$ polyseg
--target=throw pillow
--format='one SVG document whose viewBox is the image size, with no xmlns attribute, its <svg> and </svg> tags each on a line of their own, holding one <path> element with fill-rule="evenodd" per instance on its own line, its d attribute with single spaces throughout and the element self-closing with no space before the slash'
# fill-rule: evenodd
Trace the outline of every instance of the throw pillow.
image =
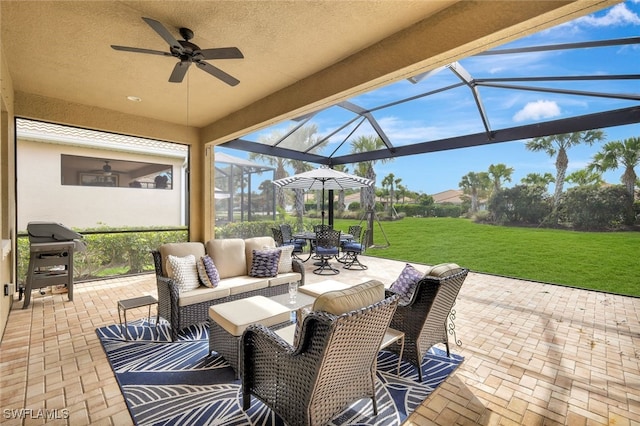
<svg viewBox="0 0 640 426">
<path fill-rule="evenodd" d="M 212 288 L 216 287 L 220 281 L 220 276 L 218 271 L 213 261 L 210 256 L 206 255 L 197 260 L 197 266 L 198 274 L 202 283 L 206 286 Z"/>
<path fill-rule="evenodd" d="M 400 296 L 399 304 L 405 305 L 409 303 L 417 287 L 418 282 L 423 278 L 424 274 L 417 270 L 411 265 L 407 263 L 397 279 L 391 285 L 390 289 Z"/>
<path fill-rule="evenodd" d="M 190 291 L 199 287 L 200 283 L 196 263 L 196 259 L 194 255 L 189 255 L 184 257 L 180 257 L 169 255 L 167 259 L 170 266 L 169 270 L 172 270 L 172 277 L 176 283 L 180 291 Z"/>
<path fill-rule="evenodd" d="M 263 249 L 266 250 L 276 250 L 281 252 L 277 273 L 288 273 L 292 272 L 292 254 L 295 246 L 289 245 L 285 245 L 275 248 L 264 246 Z"/>
<path fill-rule="evenodd" d="M 274 277 L 277 275 L 279 262 L 281 254 L 280 250 L 269 249 L 267 250 L 253 250 L 253 258 L 251 268 L 249 275 L 253 277 L 263 278 Z"/>
</svg>

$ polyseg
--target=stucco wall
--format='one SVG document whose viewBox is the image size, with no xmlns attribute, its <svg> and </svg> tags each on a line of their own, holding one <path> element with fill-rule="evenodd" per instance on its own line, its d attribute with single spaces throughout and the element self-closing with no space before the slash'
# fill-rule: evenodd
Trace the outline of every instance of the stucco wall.
<svg viewBox="0 0 640 426">
<path fill-rule="evenodd" d="M 16 212 L 15 201 L 15 184 L 14 173 L 15 169 L 14 152 L 15 146 L 13 142 L 14 138 L 14 93 L 13 84 L 3 52 L 2 44 L 0 45 L 0 154 L 0 230 L 2 247 L 0 253 L 0 338 L 4 333 L 13 301 L 13 294 L 4 295 L 4 284 L 15 283 L 16 275 L 14 266 L 16 249 L 15 234 L 15 216 Z"/>
<path fill-rule="evenodd" d="M 184 208 L 182 200 L 183 180 L 183 160 L 176 158 L 128 153 L 24 140 L 18 140 L 17 149 L 18 203 L 18 230 L 24 231 L 29 221 L 52 221 L 61 223 L 69 227 L 87 228 L 104 225 L 113 227 L 160 226 L 173 226 L 184 225 Z M 61 185 L 61 154 L 129 160 L 173 165 L 173 189 L 147 189 L 123 187 L 105 187 Z"/>
</svg>

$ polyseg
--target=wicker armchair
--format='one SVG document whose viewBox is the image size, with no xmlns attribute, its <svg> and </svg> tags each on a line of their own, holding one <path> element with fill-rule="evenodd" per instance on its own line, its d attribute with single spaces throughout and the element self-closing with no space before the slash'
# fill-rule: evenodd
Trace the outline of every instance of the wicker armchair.
<svg viewBox="0 0 640 426">
<path fill-rule="evenodd" d="M 382 340 L 398 302 L 397 296 L 392 296 L 366 307 L 337 316 L 323 311 L 313 311 L 304 318 L 295 347 L 291 346 L 269 329 L 261 325 L 248 326 L 242 338 L 243 368 L 243 410 L 250 408 L 252 394 L 261 400 L 282 418 L 285 423 L 291 425 L 324 425 L 352 403 L 362 398 L 372 398 L 374 412 L 377 416 L 377 404 L 375 398 L 376 358 Z"/>
<path fill-rule="evenodd" d="M 389 327 L 405 332 L 405 344 L 402 358 L 417 367 L 420 383 L 423 379 L 421 367 L 421 361 L 429 349 L 437 343 L 446 344 L 447 356 L 450 356 L 448 337 L 448 318 L 460 289 L 468 273 L 468 269 L 458 268 L 449 275 L 440 277 L 434 276 L 426 276 L 419 282 L 410 302 L 405 305 L 399 304 Z M 388 348 L 397 354 L 400 349 L 393 347 Z M 386 290 L 388 295 L 393 294 L 390 290 Z"/>
</svg>

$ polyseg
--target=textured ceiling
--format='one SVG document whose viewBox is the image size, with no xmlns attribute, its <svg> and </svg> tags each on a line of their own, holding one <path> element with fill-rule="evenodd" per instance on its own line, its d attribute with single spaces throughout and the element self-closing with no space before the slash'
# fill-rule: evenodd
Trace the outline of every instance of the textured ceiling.
<svg viewBox="0 0 640 426">
<path fill-rule="evenodd" d="M 431 65 L 428 60 L 464 45 L 467 51 L 503 42 L 528 30 L 533 31 L 612 4 L 612 0 L 514 2 L 426 1 L 61 1 L 0 1 L 3 60 L 7 63 L 15 92 L 29 94 L 136 116 L 200 128 L 205 143 L 253 125 L 262 125 L 286 112 L 328 99 L 358 85 L 361 91 L 369 80 L 381 85 L 385 79 L 401 78 L 396 72 L 409 72 L 408 65 L 421 64 L 411 69 L 424 71 Z M 231 87 L 193 66 L 182 84 L 169 83 L 168 78 L 177 59 L 111 50 L 112 44 L 167 51 L 167 43 L 143 21 L 142 16 L 158 20 L 179 40 L 178 28 L 183 26 L 195 31 L 193 42 L 203 48 L 236 46 L 243 52 L 245 59 L 208 61 L 241 81 L 239 85 Z M 515 25 L 526 20 L 536 21 L 522 30 Z M 141 97 L 142 103 L 126 101 L 127 95 Z M 496 33 L 494 40 L 480 39 Z M 449 63 L 451 54 L 440 59 Z M 479 40 L 476 47 L 468 40 Z"/>
<path fill-rule="evenodd" d="M 227 114 L 332 64 L 446 6 L 452 1 L 419 2 L 399 8 L 394 2 L 333 2 L 329 4 L 312 2 L 198 1 L 176 2 L 145 1 L 95 2 L 20 2 L 2 2 L 2 40 L 16 91 L 23 91 L 82 104 L 87 104 L 180 123 L 185 121 L 187 94 L 190 98 L 190 124 L 201 127 Z M 169 83 L 168 78 L 177 60 L 173 58 L 116 51 L 110 48 L 112 44 L 166 51 L 169 46 L 140 18 L 149 17 L 159 21 L 179 40 L 178 28 L 185 26 L 195 31 L 193 42 L 203 48 L 236 46 L 243 52 L 245 59 L 209 61 L 241 81 L 239 86 L 232 88 L 193 66 L 182 84 Z M 141 106 L 125 100 L 128 94 L 142 98 Z"/>
</svg>

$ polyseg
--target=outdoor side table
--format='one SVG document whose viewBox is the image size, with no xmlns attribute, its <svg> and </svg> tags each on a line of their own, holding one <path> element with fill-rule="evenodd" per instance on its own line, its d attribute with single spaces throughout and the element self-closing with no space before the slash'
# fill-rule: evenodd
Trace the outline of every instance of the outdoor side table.
<svg viewBox="0 0 640 426">
<path fill-rule="evenodd" d="M 384 349 L 394 343 L 398 342 L 400 345 L 400 350 L 398 363 L 397 370 L 397 375 L 401 374 L 400 373 L 400 369 L 402 360 L 402 356 L 404 351 L 405 333 L 398 330 L 392 328 L 388 328 L 388 329 L 384 336 L 383 340 L 381 344 L 380 349 Z"/>
<path fill-rule="evenodd" d="M 156 299 L 153 296 L 147 295 L 145 296 L 129 299 L 122 300 L 118 301 L 118 312 L 121 330 L 123 336 L 125 340 L 129 340 L 128 335 L 127 310 L 137 308 L 148 306 L 148 320 L 150 323 L 151 306 L 158 303 Z M 157 313 L 155 326 L 157 330 L 159 319 L 159 310 Z M 123 326 L 121 314 L 121 310 L 123 311 L 124 319 L 124 326 Z"/>
</svg>

